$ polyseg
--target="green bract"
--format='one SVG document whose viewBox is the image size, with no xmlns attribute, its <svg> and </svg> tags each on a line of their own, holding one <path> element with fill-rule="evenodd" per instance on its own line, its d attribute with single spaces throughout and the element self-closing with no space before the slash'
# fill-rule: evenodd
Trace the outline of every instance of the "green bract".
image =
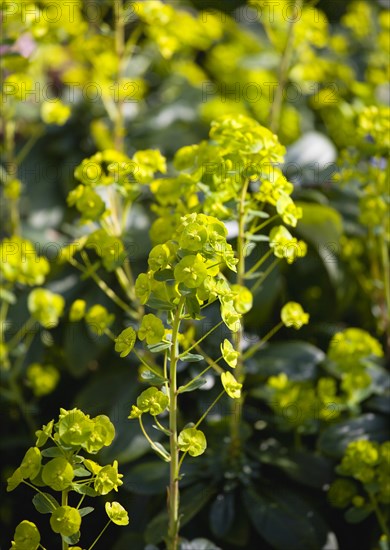
<svg viewBox="0 0 390 550">
<path fill-rule="evenodd" d="M 349 328 L 341 332 L 336 333 L 333 337 L 329 345 L 328 358 L 336 363 L 338 367 L 343 371 L 359 368 L 363 359 L 373 356 L 383 357 L 383 350 L 381 344 L 367 332 L 361 329 L 355 328 Z"/>
<path fill-rule="evenodd" d="M 100 336 L 104 333 L 106 329 L 110 327 L 114 320 L 114 315 L 110 314 L 104 306 L 98 304 L 93 306 L 89 309 L 85 315 L 85 319 L 90 329 L 95 333 Z"/>
<path fill-rule="evenodd" d="M 308 324 L 309 320 L 309 314 L 305 313 L 301 305 L 295 302 L 289 302 L 281 309 L 281 317 L 283 324 L 287 327 L 293 327 L 296 329 L 300 329 L 304 324 Z"/>
<path fill-rule="evenodd" d="M 11 548 L 17 550 L 37 550 L 39 546 L 41 538 L 38 529 L 35 524 L 26 520 L 24 520 L 16 527 L 14 535 L 14 539 L 11 544 Z"/>
<path fill-rule="evenodd" d="M 140 340 L 146 340 L 147 345 L 151 345 L 160 343 L 165 333 L 165 329 L 163 324 L 161 320 L 153 314 L 146 314 L 142 319 L 141 325 L 138 332 L 138 336 Z"/>
<path fill-rule="evenodd" d="M 223 344 L 221 344 L 221 350 L 223 357 L 226 362 L 230 367 L 235 368 L 237 364 L 237 361 L 239 356 L 239 352 L 236 351 L 231 343 L 228 339 L 224 339 Z"/>
<path fill-rule="evenodd" d="M 200 254 L 195 255 L 189 255 L 184 257 L 175 267 L 174 272 L 175 279 L 189 288 L 196 288 L 200 286 L 207 276 L 208 274 L 207 268 Z"/>
<path fill-rule="evenodd" d="M 143 413 L 148 412 L 154 416 L 161 414 L 168 406 L 169 400 L 168 396 L 159 390 L 155 387 L 151 387 L 141 393 L 137 399 L 137 408 Z M 138 416 L 138 411 L 134 411 L 132 418 L 134 418 L 134 415 Z"/>
<path fill-rule="evenodd" d="M 39 397 L 51 393 L 56 387 L 59 381 L 60 376 L 58 370 L 54 367 L 50 365 L 41 365 L 37 363 L 29 365 L 26 372 L 28 382 L 36 396 Z"/>
<path fill-rule="evenodd" d="M 285 258 L 288 263 L 293 263 L 296 259 L 305 256 L 307 251 L 307 246 L 303 241 L 299 241 L 295 238 L 293 238 L 289 231 L 283 226 L 279 226 L 272 229 L 269 236 L 271 250 L 272 248 L 277 258 Z"/>
<path fill-rule="evenodd" d="M 42 459 L 40 450 L 36 447 L 31 447 L 26 453 L 24 457 L 20 466 L 20 471 L 23 478 L 28 478 L 32 479 L 37 476 L 40 470 L 41 466 L 41 461 Z"/>
<path fill-rule="evenodd" d="M 235 378 L 230 372 L 226 371 L 221 374 L 221 381 L 224 388 L 229 397 L 235 399 L 239 399 L 241 396 L 241 392 L 242 384 L 238 382 Z"/>
<path fill-rule="evenodd" d="M 61 295 L 52 293 L 48 290 L 41 288 L 37 288 L 30 292 L 28 299 L 28 309 L 32 316 L 45 328 L 51 328 L 57 326 L 65 305 L 65 300 Z"/>
<path fill-rule="evenodd" d="M 69 317 L 70 321 L 74 322 L 79 321 L 83 318 L 85 314 L 86 304 L 85 300 L 78 299 L 73 302 L 69 313 Z"/>
<path fill-rule="evenodd" d="M 59 506 L 52 514 L 50 520 L 50 524 L 54 532 L 68 537 L 78 532 L 80 528 L 81 524 L 81 517 L 79 512 L 77 509 L 70 506 Z"/>
<path fill-rule="evenodd" d="M 115 340 L 115 351 L 119 352 L 121 357 L 126 357 L 130 353 L 134 346 L 136 341 L 136 331 L 131 327 L 127 327 L 129 328 L 124 329 Z"/>
<path fill-rule="evenodd" d="M 206 437 L 202 431 L 195 428 L 186 428 L 179 433 L 178 440 L 178 446 L 180 450 L 184 452 L 188 452 L 191 456 L 195 457 L 200 455 L 204 453 L 206 449 L 207 445 Z"/>
<path fill-rule="evenodd" d="M 82 446 L 86 444 L 94 428 L 94 425 L 90 418 L 81 411 L 77 409 L 73 409 L 68 411 L 61 409 L 58 426 L 58 435 L 65 444 L 75 446 Z"/>
<path fill-rule="evenodd" d="M 96 453 L 101 450 L 105 446 L 110 446 L 115 436 L 115 429 L 109 418 L 105 415 L 100 415 L 92 419 L 93 425 L 92 431 L 86 442 L 82 446 L 90 453 Z"/>
<path fill-rule="evenodd" d="M 113 490 L 118 491 L 118 487 L 122 485 L 123 483 L 121 479 L 123 475 L 118 473 L 118 462 L 114 461 L 112 466 L 108 465 L 101 468 L 98 472 L 95 479 L 94 483 L 94 487 L 95 491 L 101 495 L 107 494 Z"/>
<path fill-rule="evenodd" d="M 31 286 L 43 284 L 49 271 L 49 263 L 45 258 L 37 254 L 32 242 L 18 236 L 14 236 L 3 240 L 0 244 L 0 275 L 6 280 L 12 283 L 17 282 L 21 284 Z"/>
<path fill-rule="evenodd" d="M 105 509 L 108 516 L 115 524 L 122 526 L 129 525 L 129 519 L 127 511 L 117 502 L 107 502 L 105 505 Z"/>
<path fill-rule="evenodd" d="M 72 465 L 64 457 L 58 457 L 51 460 L 43 466 L 42 473 L 42 479 L 45 484 L 57 491 L 62 491 L 68 488 L 71 484 L 74 477 L 74 473 Z"/>
</svg>

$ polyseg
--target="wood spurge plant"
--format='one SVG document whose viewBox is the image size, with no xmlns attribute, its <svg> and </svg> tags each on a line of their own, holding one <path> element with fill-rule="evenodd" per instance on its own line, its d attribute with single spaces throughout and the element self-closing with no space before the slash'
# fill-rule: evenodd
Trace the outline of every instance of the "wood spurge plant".
<svg viewBox="0 0 390 550">
<path fill-rule="evenodd" d="M 389 383 L 390 333 L 389 116 L 388 97 L 390 12 L 384 1 L 313 2 L 308 0 L 146 1 L 62 2 L 3 2 L 1 149 L 0 169 L 2 224 L 0 239 L 0 410 L 3 428 L 1 477 L 7 495 L 0 503 L 0 546 L 20 550 L 150 550 L 329 549 L 390 550 L 389 515 Z"/>
<path fill-rule="evenodd" d="M 106 414 L 91 418 L 78 409 L 66 410 L 61 408 L 57 423 L 54 419 L 36 432 L 37 439 L 35 446 L 28 449 L 20 465 L 8 480 L 7 491 L 12 491 L 22 483 L 32 488 L 36 492 L 32 501 L 35 508 L 40 514 L 50 514 L 50 525 L 53 532 L 59 534 L 62 540 L 62 549 L 65 550 L 79 542 L 82 518 L 95 510 L 90 506 L 82 507 L 85 497 L 95 497 L 108 494 L 122 485 L 122 474 L 118 474 L 118 464 L 115 460 L 113 464 L 102 466 L 87 456 L 94 455 L 104 447 L 111 444 L 115 435 L 115 429 Z M 16 528 L 11 547 L 17 550 L 36 550 L 43 547 L 40 532 L 34 523 L 24 519 Z M 123 526 L 129 523 L 128 514 L 118 501 L 106 502 L 105 509 L 108 517 L 108 521 L 89 548 L 93 548 L 111 522 Z M 50 493 L 43 491 L 45 487 L 61 494 L 57 499 Z M 72 498 L 74 506 L 69 505 Z"/>
</svg>

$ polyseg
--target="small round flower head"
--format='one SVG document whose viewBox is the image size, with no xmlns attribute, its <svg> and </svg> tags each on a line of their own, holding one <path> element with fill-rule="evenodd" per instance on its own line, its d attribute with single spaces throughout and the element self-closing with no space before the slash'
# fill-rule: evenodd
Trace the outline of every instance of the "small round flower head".
<svg viewBox="0 0 390 550">
<path fill-rule="evenodd" d="M 338 478 L 331 484 L 328 493 L 328 499 L 332 506 L 339 508 L 344 508 L 350 504 L 353 498 L 357 493 L 357 488 L 354 482 L 350 480 L 346 479 Z"/>
<path fill-rule="evenodd" d="M 124 329 L 115 340 L 115 351 L 119 352 L 121 357 L 126 357 L 130 353 L 134 346 L 136 341 L 136 331 L 131 327 L 127 327 L 129 328 Z"/>
<path fill-rule="evenodd" d="M 161 320 L 153 314 L 147 314 L 142 318 L 141 325 L 138 332 L 138 336 L 140 340 L 146 340 L 147 345 L 151 345 L 160 343 L 165 333 L 165 329 L 163 324 Z"/>
<path fill-rule="evenodd" d="M 19 523 L 15 530 L 14 539 L 11 544 L 11 549 L 18 550 L 37 550 L 40 544 L 41 537 L 38 529 L 35 524 L 24 519 L 21 523 Z"/>
<path fill-rule="evenodd" d="M 298 330 L 305 324 L 308 324 L 309 320 L 309 314 L 305 312 L 300 304 L 295 302 L 289 302 L 281 309 L 281 317 L 283 324 L 287 327 L 293 327 Z"/>
<path fill-rule="evenodd" d="M 71 309 L 70 307 L 69 317 L 70 321 L 74 322 L 79 321 L 83 318 L 85 314 L 86 304 L 85 300 L 77 299 L 72 304 Z"/>
<path fill-rule="evenodd" d="M 68 411 L 61 409 L 58 425 L 58 434 L 60 438 L 66 445 L 77 446 L 82 446 L 87 442 L 94 427 L 94 425 L 89 416 L 84 414 L 81 410 L 75 409 Z"/>
<path fill-rule="evenodd" d="M 108 516 L 114 524 L 121 526 L 129 525 L 129 519 L 127 511 L 117 502 L 107 502 L 105 505 L 105 509 Z"/>
<path fill-rule="evenodd" d="M 115 436 L 115 429 L 108 416 L 104 415 L 99 415 L 92 419 L 93 427 L 91 432 L 87 440 L 82 444 L 83 448 L 85 448 L 87 452 L 94 454 L 101 450 L 105 446 L 110 446 Z"/>
<path fill-rule="evenodd" d="M 78 509 L 74 508 L 70 506 L 61 506 L 56 508 L 52 514 L 50 520 L 50 525 L 54 532 L 68 537 L 78 532 L 81 524 L 81 516 Z"/>
<path fill-rule="evenodd" d="M 341 475 L 349 475 L 362 482 L 363 483 L 369 483 L 375 478 L 375 467 L 378 463 L 380 458 L 379 451 L 379 447 L 377 443 L 365 440 L 358 440 L 350 443 L 349 444 L 346 450 L 341 463 L 337 470 Z"/>
<path fill-rule="evenodd" d="M 93 332 L 99 336 L 103 334 L 106 329 L 110 327 L 114 320 L 114 315 L 110 314 L 104 306 L 98 304 L 91 307 L 85 315 L 85 319 L 89 327 Z"/>
<path fill-rule="evenodd" d="M 178 446 L 180 450 L 184 452 L 188 452 L 191 456 L 195 457 L 203 454 L 206 449 L 207 445 L 206 437 L 202 431 L 195 428 L 186 428 L 179 433 L 178 440 Z"/>
<path fill-rule="evenodd" d="M 221 349 L 222 355 L 227 364 L 234 369 L 237 365 L 238 358 L 240 353 L 236 351 L 231 343 L 228 339 L 224 339 L 223 343 L 221 345 Z"/>
<path fill-rule="evenodd" d="M 47 124 L 52 124 L 62 126 L 66 123 L 72 113 L 70 107 L 62 103 L 59 98 L 54 99 L 56 100 L 44 101 L 41 107 L 41 112 L 42 120 Z"/>
<path fill-rule="evenodd" d="M 230 372 L 226 371 L 221 374 L 221 381 L 224 388 L 229 397 L 233 399 L 239 399 L 241 396 L 241 392 L 242 384 L 238 382 L 235 378 Z"/>
<path fill-rule="evenodd" d="M 144 391 L 138 396 L 137 401 L 137 408 L 143 413 L 148 412 L 154 416 L 161 414 L 168 406 L 169 400 L 168 396 L 159 390 L 155 387 L 151 387 Z"/>
<path fill-rule="evenodd" d="M 101 495 L 105 495 L 113 490 L 118 491 L 118 487 L 122 485 L 123 483 L 121 479 L 123 475 L 118 473 L 118 463 L 115 459 L 112 466 L 108 465 L 101 468 L 97 474 L 94 483 L 94 487 L 95 491 Z"/>
<path fill-rule="evenodd" d="M 141 304 L 146 304 L 149 298 L 152 289 L 150 277 L 146 273 L 141 273 L 137 278 L 135 284 L 135 293 L 138 299 L 140 300 Z"/>
<path fill-rule="evenodd" d="M 20 466 L 20 470 L 21 474 L 24 479 L 28 478 L 32 479 L 37 476 L 40 470 L 41 466 L 41 462 L 42 458 L 40 450 L 36 447 L 31 447 L 26 453 L 22 461 Z"/>
<path fill-rule="evenodd" d="M 337 364 L 340 369 L 344 370 L 355 369 L 360 365 L 362 360 L 371 356 L 383 357 L 383 350 L 381 344 L 367 332 L 361 329 L 355 328 L 349 328 L 341 332 L 336 333 L 331 340 L 327 354 L 329 359 Z"/>
<path fill-rule="evenodd" d="M 59 381 L 60 376 L 58 370 L 54 367 L 50 365 L 41 365 L 37 363 L 34 363 L 28 366 L 26 373 L 27 380 L 35 395 L 38 397 L 51 393 L 56 387 Z"/>
<path fill-rule="evenodd" d="M 270 240 L 270 246 L 277 258 L 285 258 L 288 263 L 293 263 L 298 258 L 305 256 L 307 251 L 307 245 L 303 241 L 299 241 L 291 235 L 289 231 L 283 226 L 277 226 L 272 229 L 269 236 Z"/>
<path fill-rule="evenodd" d="M 195 255 L 188 255 L 181 259 L 175 267 L 174 272 L 175 280 L 189 288 L 195 288 L 199 287 L 208 275 L 207 268 L 200 254 Z"/>
<path fill-rule="evenodd" d="M 63 457 L 56 457 L 46 463 L 42 470 L 42 479 L 45 484 L 57 491 L 63 491 L 71 485 L 74 477 L 74 473 L 72 465 Z"/>
<path fill-rule="evenodd" d="M 277 213 L 281 216 L 284 223 L 293 227 L 296 227 L 298 221 L 302 216 L 302 209 L 294 204 L 293 200 L 288 196 L 283 195 L 277 200 L 276 207 Z"/>
<path fill-rule="evenodd" d="M 45 328 L 51 328 L 57 326 L 65 305 L 65 300 L 61 295 L 53 293 L 50 291 L 42 288 L 38 288 L 31 291 L 28 297 L 28 308 L 31 315 Z"/>
</svg>

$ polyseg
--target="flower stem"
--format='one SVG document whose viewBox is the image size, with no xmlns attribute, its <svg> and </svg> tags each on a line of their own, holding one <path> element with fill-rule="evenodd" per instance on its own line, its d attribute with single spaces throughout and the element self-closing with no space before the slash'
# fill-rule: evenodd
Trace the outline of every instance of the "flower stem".
<svg viewBox="0 0 390 550">
<path fill-rule="evenodd" d="M 275 97 L 271 108 L 269 125 L 272 132 L 277 133 L 279 129 L 283 100 L 283 93 L 287 81 L 289 68 L 290 68 L 293 53 L 294 33 L 295 22 L 300 18 L 295 17 L 290 19 L 288 27 L 286 45 L 280 63 L 278 77 L 278 85 L 275 93 Z M 301 11 L 303 0 L 295 0 L 295 7 L 298 12 Z"/>
<path fill-rule="evenodd" d="M 100 533 L 89 548 L 88 550 L 92 550 L 93 548 L 99 540 L 110 524 L 111 522 L 111 518 L 104 527 Z"/>
<path fill-rule="evenodd" d="M 68 504 L 68 492 L 67 490 L 63 490 L 61 496 L 61 506 L 67 506 Z M 68 550 L 69 546 L 67 542 L 63 539 L 62 540 L 62 550 Z"/>
<path fill-rule="evenodd" d="M 179 490 L 179 456 L 177 426 L 177 364 L 179 353 L 178 338 L 182 313 L 184 305 L 185 298 L 182 297 L 177 307 L 172 326 L 172 342 L 170 362 L 169 385 L 169 395 L 170 399 L 169 410 L 170 449 L 171 460 L 170 465 L 170 479 L 168 505 L 169 521 L 167 543 L 168 550 L 177 550 L 179 538 L 179 501 L 180 497 Z"/>
<path fill-rule="evenodd" d="M 390 532 L 387 526 L 387 523 L 385 518 L 383 515 L 381 510 L 375 497 L 372 493 L 369 492 L 369 497 L 372 504 L 379 524 L 382 530 L 383 534 L 385 534 L 390 540 Z"/>
</svg>

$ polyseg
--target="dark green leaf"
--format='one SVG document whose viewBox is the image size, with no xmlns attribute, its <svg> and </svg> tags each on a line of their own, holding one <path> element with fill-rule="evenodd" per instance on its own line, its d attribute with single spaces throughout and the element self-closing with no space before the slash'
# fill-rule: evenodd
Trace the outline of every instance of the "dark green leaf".
<svg viewBox="0 0 390 550">
<path fill-rule="evenodd" d="M 216 537 L 221 538 L 229 532 L 235 515 L 235 509 L 234 496 L 232 492 L 227 493 L 222 493 L 218 495 L 211 505 L 209 517 L 211 530 Z"/>
<path fill-rule="evenodd" d="M 83 517 L 93 512 L 94 510 L 94 508 L 92 507 L 84 507 L 79 509 L 80 516 Z"/>
<path fill-rule="evenodd" d="M 52 513 L 55 509 L 59 507 L 59 504 L 55 498 L 51 495 L 47 493 L 39 493 L 34 496 L 32 500 L 33 504 L 37 511 L 43 514 Z"/>
<path fill-rule="evenodd" d="M 41 451 L 42 456 L 47 457 L 56 457 L 63 456 L 63 451 L 57 447 L 50 447 Z"/>
<path fill-rule="evenodd" d="M 373 511 L 372 507 L 368 506 L 363 506 L 365 507 L 357 508 L 353 507 L 348 509 L 345 513 L 344 516 L 346 520 L 347 521 L 354 524 L 359 523 L 368 517 Z"/>
<path fill-rule="evenodd" d="M 198 354 L 186 353 L 186 354 L 181 356 L 180 359 L 181 361 L 186 362 L 196 362 L 204 360 L 204 358 L 202 355 Z"/>
<path fill-rule="evenodd" d="M 350 442 L 360 439 L 367 439 L 375 441 L 383 442 L 388 439 L 388 422 L 384 417 L 371 413 L 367 413 L 357 418 L 340 422 L 335 425 L 329 427 L 320 435 L 318 443 L 320 450 L 326 454 L 336 457 L 341 458 L 344 453 L 346 448 Z"/>
<path fill-rule="evenodd" d="M 192 392 L 193 391 L 201 387 L 207 382 L 206 378 L 200 377 L 195 380 L 191 381 L 188 385 L 179 387 L 178 389 L 178 393 Z"/>
</svg>

